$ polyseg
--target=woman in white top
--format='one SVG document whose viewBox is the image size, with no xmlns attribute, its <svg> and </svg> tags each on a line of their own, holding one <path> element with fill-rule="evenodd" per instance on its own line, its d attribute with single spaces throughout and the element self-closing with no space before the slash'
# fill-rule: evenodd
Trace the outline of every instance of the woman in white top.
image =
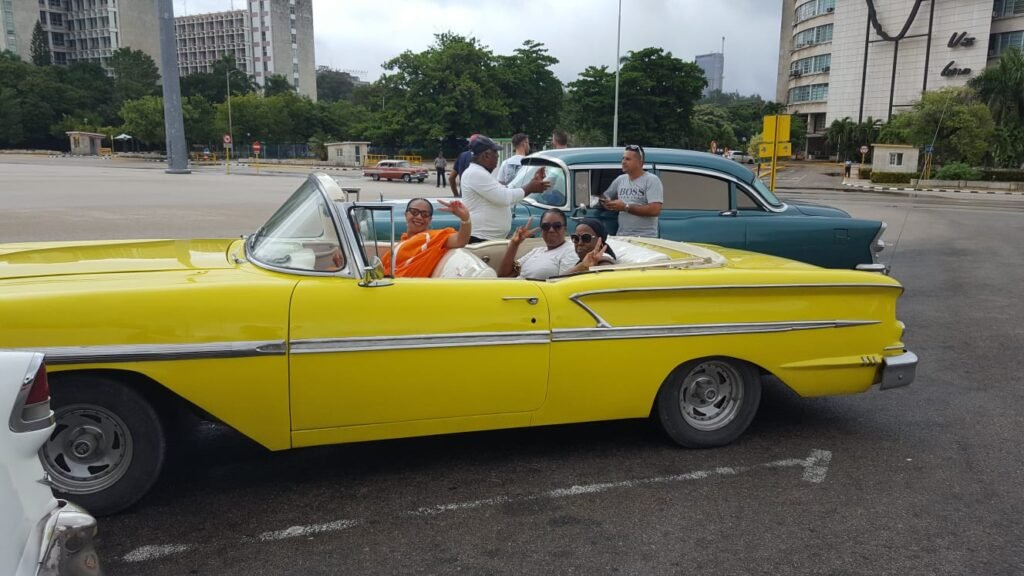
<svg viewBox="0 0 1024 576">
<path fill-rule="evenodd" d="M 532 218 L 523 226 L 519 227 L 512 236 L 498 272 L 500 277 L 514 277 L 538 280 L 544 280 L 550 277 L 569 273 L 580 260 L 573 245 L 566 238 L 567 219 L 564 213 L 556 208 L 543 212 L 539 229 L 545 245 L 532 250 L 517 260 L 516 255 L 519 247 L 525 239 L 533 236 L 538 228 L 531 228 Z"/>
</svg>

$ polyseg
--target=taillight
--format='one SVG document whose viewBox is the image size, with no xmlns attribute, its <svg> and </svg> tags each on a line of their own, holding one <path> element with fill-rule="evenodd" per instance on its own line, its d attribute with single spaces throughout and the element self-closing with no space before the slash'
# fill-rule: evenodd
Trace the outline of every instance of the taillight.
<svg viewBox="0 0 1024 576">
<path fill-rule="evenodd" d="M 36 372 L 25 403 L 29 405 L 37 404 L 43 402 L 48 401 L 50 396 L 45 362 L 42 362 Z"/>
</svg>

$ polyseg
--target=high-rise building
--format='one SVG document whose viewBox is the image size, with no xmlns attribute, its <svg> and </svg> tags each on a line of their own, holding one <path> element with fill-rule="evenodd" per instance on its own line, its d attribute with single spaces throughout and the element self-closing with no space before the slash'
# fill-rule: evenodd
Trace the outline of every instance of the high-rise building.
<svg viewBox="0 0 1024 576">
<path fill-rule="evenodd" d="M 37 22 L 41 24 L 47 39 L 53 63 L 59 65 L 79 61 L 96 62 L 109 70 L 109 61 L 114 50 L 127 47 L 140 50 L 152 56 L 159 69 L 159 39 L 156 0 L 133 0 L 122 5 L 116 0 L 0 0 L 0 49 L 10 50 L 25 60 L 31 59 L 31 41 L 34 28 Z"/>
<path fill-rule="evenodd" d="M 239 68 L 253 77 L 258 85 L 265 86 L 268 77 L 276 74 L 285 77 L 299 93 L 316 100 L 315 56 L 313 34 L 312 0 L 247 0 L 247 9 L 206 14 L 186 15 L 175 19 L 179 68 L 181 75 L 209 71 L 214 63 L 227 54 L 234 55 Z"/>
<path fill-rule="evenodd" d="M 702 69 L 707 80 L 707 85 L 703 92 L 704 96 L 713 91 L 722 91 L 723 86 L 724 68 L 724 53 L 710 53 L 695 56 L 695 63 Z"/>
<path fill-rule="evenodd" d="M 870 118 L 884 121 L 917 101 L 923 91 L 963 85 L 1010 46 L 1024 50 L 1024 0 L 797 0 L 783 0 L 783 11 L 776 99 L 787 104 L 789 113 L 804 117 L 808 125 L 807 155 L 828 156 L 828 147 L 823 136 L 830 123 L 847 117 L 858 123 Z"/>
</svg>

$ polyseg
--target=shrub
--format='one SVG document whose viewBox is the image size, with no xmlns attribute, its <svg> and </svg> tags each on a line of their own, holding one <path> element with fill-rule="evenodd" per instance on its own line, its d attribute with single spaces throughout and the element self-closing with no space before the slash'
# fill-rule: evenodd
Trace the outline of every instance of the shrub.
<svg viewBox="0 0 1024 576">
<path fill-rule="evenodd" d="M 960 162 L 954 162 L 943 166 L 935 173 L 935 178 L 939 180 L 979 180 L 983 174 L 980 171 L 972 169 L 968 164 Z"/>
<path fill-rule="evenodd" d="M 859 179 L 870 179 L 872 174 L 872 168 L 869 166 L 862 166 L 859 170 Z"/>
<path fill-rule="evenodd" d="M 981 169 L 981 180 L 997 182 L 1024 182 L 1024 170 L 1004 169 Z"/>
<path fill-rule="evenodd" d="M 917 176 L 912 173 L 880 172 L 872 172 L 870 176 L 871 183 L 896 184 L 910 184 L 911 180 Z"/>
</svg>

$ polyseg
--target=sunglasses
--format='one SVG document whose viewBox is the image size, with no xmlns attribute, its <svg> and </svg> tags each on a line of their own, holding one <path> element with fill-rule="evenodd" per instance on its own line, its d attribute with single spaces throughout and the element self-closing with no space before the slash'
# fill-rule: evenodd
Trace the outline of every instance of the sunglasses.
<svg viewBox="0 0 1024 576">
<path fill-rule="evenodd" d="M 630 144 L 632 145 L 626 145 L 624 149 L 626 151 L 631 151 L 636 152 L 640 155 L 642 159 L 646 156 L 643 148 L 639 145 Z"/>
<path fill-rule="evenodd" d="M 574 244 L 585 243 L 589 243 L 597 237 L 588 233 L 582 234 L 574 234 L 570 236 L 571 240 Z"/>
<path fill-rule="evenodd" d="M 542 223 L 540 226 L 541 230 L 546 232 L 552 230 L 557 231 L 563 229 L 564 225 L 558 221 L 554 223 Z"/>
<path fill-rule="evenodd" d="M 409 208 L 405 211 L 408 213 L 422 218 L 432 218 L 432 211 L 417 209 L 413 208 Z"/>
</svg>

